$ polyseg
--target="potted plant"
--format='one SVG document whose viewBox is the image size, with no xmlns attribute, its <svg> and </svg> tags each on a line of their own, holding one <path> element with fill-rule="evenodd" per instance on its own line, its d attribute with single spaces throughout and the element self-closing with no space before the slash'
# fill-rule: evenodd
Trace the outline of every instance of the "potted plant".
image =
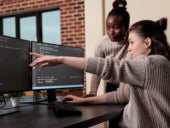
<svg viewBox="0 0 170 128">
<path fill-rule="evenodd" d="M 11 101 L 12 107 L 18 107 L 19 105 L 20 97 L 25 95 L 24 92 L 10 92 L 12 93 L 8 93 L 8 97 Z"/>
</svg>

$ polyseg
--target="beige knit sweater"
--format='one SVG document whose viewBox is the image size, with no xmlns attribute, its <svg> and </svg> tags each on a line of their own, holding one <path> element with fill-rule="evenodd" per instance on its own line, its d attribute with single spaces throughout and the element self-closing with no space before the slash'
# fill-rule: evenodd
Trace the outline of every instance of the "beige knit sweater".
<svg viewBox="0 0 170 128">
<path fill-rule="evenodd" d="M 128 44 L 127 40 L 123 40 L 122 42 L 112 42 L 106 34 L 101 40 L 101 41 L 96 44 L 94 54 L 95 57 L 100 57 L 104 58 L 108 56 L 115 58 L 120 59 L 120 60 L 126 57 L 127 53 L 127 50 Z M 97 92 L 101 79 L 99 76 L 93 75 L 91 77 L 90 91 L 89 94 L 92 94 L 97 95 Z M 117 85 L 117 82 L 112 79 L 113 80 L 107 80 L 107 82 L 112 83 L 116 83 Z"/>
<path fill-rule="evenodd" d="M 111 78 L 121 82 L 130 83 L 130 98 L 131 102 L 130 115 L 130 128 L 170 128 L 170 62 L 165 57 L 158 55 L 151 55 L 149 56 L 140 56 L 132 60 L 120 61 L 111 57 L 103 58 L 89 58 L 86 67 L 86 71 L 100 76 L 106 80 L 111 79 Z"/>
</svg>

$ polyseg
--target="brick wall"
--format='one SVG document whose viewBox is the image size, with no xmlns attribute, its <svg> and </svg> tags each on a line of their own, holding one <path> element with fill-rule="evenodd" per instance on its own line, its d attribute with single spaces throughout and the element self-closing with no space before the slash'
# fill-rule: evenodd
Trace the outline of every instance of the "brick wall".
<svg viewBox="0 0 170 128">
<path fill-rule="evenodd" d="M 7 15 L 15 13 L 21 13 L 26 11 L 30 11 L 32 10 L 45 8 L 52 7 L 59 7 L 61 12 L 61 36 L 62 44 L 64 45 L 78 47 L 84 48 L 85 46 L 85 31 L 84 12 L 84 0 L 0 0 L 0 15 Z"/>
</svg>

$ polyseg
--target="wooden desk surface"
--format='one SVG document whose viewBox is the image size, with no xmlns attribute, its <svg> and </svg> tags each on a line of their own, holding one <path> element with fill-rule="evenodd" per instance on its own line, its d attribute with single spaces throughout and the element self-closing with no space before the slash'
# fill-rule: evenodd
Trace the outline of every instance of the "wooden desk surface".
<svg viewBox="0 0 170 128">
<path fill-rule="evenodd" d="M 106 121 L 110 119 L 115 118 L 120 115 L 123 110 L 124 107 L 119 105 L 88 105 L 78 106 L 78 107 L 82 112 L 82 116 L 59 117 L 56 117 L 54 112 L 52 108 L 50 106 L 44 105 L 30 105 L 28 106 L 20 107 L 20 112 L 15 113 L 3 116 L 0 117 L 0 127 L 5 128 L 84 128 L 82 127 L 86 128 L 93 125 Z"/>
</svg>

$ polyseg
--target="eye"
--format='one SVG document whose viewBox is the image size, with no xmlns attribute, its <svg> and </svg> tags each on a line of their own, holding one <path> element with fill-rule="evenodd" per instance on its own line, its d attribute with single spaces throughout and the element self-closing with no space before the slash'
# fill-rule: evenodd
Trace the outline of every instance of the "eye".
<svg viewBox="0 0 170 128">
<path fill-rule="evenodd" d="M 120 26 L 118 25 L 114 25 L 113 28 L 116 29 L 120 29 Z"/>
<path fill-rule="evenodd" d="M 129 41 L 129 44 L 133 44 L 134 42 L 133 41 Z"/>
<path fill-rule="evenodd" d="M 106 28 L 108 31 L 111 27 L 110 26 L 106 26 Z"/>
<path fill-rule="evenodd" d="M 107 25 L 106 28 L 108 30 L 112 29 L 111 28 L 115 30 L 117 30 L 121 28 L 120 25 L 115 25 L 111 26 Z"/>
</svg>

